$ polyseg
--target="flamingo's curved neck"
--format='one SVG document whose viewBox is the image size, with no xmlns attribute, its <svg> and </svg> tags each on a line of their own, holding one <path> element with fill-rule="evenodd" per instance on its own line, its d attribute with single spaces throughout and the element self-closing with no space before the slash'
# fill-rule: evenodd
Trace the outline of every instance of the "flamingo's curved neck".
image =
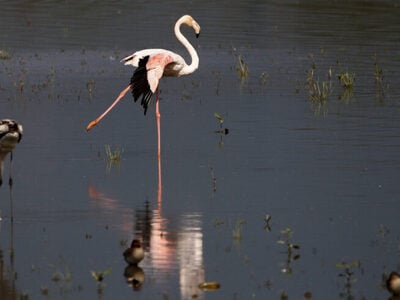
<svg viewBox="0 0 400 300">
<path fill-rule="evenodd" d="M 181 32 L 180 30 L 180 26 L 187 21 L 183 18 L 180 18 L 175 25 L 174 30 L 175 34 L 177 38 L 185 47 L 188 51 L 191 57 L 191 64 L 189 65 L 186 64 L 182 70 L 180 71 L 180 75 L 185 75 L 193 73 L 198 68 L 199 62 L 199 58 L 195 49 Z"/>
</svg>

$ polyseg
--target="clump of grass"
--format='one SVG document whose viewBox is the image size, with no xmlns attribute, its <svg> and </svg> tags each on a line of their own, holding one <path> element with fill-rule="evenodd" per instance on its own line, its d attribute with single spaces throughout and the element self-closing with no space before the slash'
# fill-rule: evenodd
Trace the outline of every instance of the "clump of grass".
<svg viewBox="0 0 400 300">
<path fill-rule="evenodd" d="M 236 69 L 237 72 L 239 77 L 242 81 L 247 80 L 249 75 L 249 69 L 247 65 L 244 61 L 241 55 L 239 55 L 238 58 L 238 63 Z"/>
<path fill-rule="evenodd" d="M 111 146 L 109 145 L 105 145 L 105 149 L 107 160 L 107 171 L 110 172 L 112 166 L 115 165 L 118 167 L 119 167 L 121 159 L 122 154 L 124 150 L 123 149 L 123 148 L 116 147 L 115 149 L 111 149 Z"/>
<path fill-rule="evenodd" d="M 346 71 L 347 72 L 343 72 L 337 75 L 339 80 L 342 84 L 345 89 L 352 89 L 355 79 L 355 73 L 350 73 Z"/>
<path fill-rule="evenodd" d="M 0 59 L 3 60 L 10 59 L 11 57 L 11 53 L 8 51 L 4 49 L 0 49 Z"/>
<path fill-rule="evenodd" d="M 123 149 L 118 147 L 113 150 L 112 150 L 110 145 L 105 145 L 105 150 L 108 162 L 115 163 L 116 163 L 120 162 L 123 151 Z"/>
<path fill-rule="evenodd" d="M 309 94 L 309 98 L 312 103 L 314 103 L 325 104 L 328 100 L 328 98 L 332 92 L 332 83 L 330 79 L 331 68 L 330 70 L 329 68 L 328 75 L 328 81 L 323 81 L 321 84 L 318 79 L 315 78 L 315 65 L 314 65 L 308 70 L 307 75 L 307 81 L 306 79 Z"/>
</svg>

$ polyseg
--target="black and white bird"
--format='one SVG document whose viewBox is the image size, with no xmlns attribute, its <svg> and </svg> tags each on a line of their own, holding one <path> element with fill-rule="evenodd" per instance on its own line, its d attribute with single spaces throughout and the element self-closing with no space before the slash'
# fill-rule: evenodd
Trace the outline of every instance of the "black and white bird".
<svg viewBox="0 0 400 300">
<path fill-rule="evenodd" d="M 12 166 L 12 152 L 17 144 L 20 142 L 23 134 L 23 126 L 14 120 L 8 119 L 1 119 L 0 122 L 0 185 L 2 184 L 4 167 L 4 161 L 6 156 L 10 153 L 10 179 L 9 183 L 12 184 L 12 178 L 11 174 Z"/>
</svg>

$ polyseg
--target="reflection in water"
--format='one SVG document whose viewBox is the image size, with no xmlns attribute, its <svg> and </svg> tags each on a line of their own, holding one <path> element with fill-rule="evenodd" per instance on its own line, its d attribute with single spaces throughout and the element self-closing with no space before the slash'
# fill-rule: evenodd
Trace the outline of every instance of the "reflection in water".
<svg viewBox="0 0 400 300">
<path fill-rule="evenodd" d="M 13 187 L 10 180 L 9 190 L 10 210 L 10 247 L 8 251 L 10 260 L 10 270 L 5 270 L 5 264 L 4 260 L 5 258 L 4 254 L 2 250 L 0 250 L 0 299 L 17 299 L 18 296 L 15 284 L 16 274 L 14 268 L 14 238 L 13 203 Z"/>
<path fill-rule="evenodd" d="M 159 204 L 155 210 L 151 210 L 149 203 L 146 202 L 145 208 L 141 210 L 136 210 L 134 233 L 143 240 L 143 244 L 146 252 L 146 258 L 144 261 L 145 268 L 156 270 L 157 278 L 158 282 L 168 282 L 171 271 L 178 269 L 179 273 L 179 281 L 182 299 L 189 299 L 195 295 L 200 299 L 204 298 L 198 288 L 198 284 L 204 281 L 203 252 L 203 240 L 201 214 L 191 213 L 186 214 L 180 217 L 179 226 L 174 226 L 174 219 L 163 216 Z"/>
<path fill-rule="evenodd" d="M 128 285 L 132 286 L 134 290 L 140 290 L 143 284 L 145 278 L 145 274 L 142 268 L 136 265 L 129 265 L 125 268 L 124 272 L 124 276 Z"/>
<path fill-rule="evenodd" d="M 189 299 L 194 296 L 200 299 L 204 298 L 203 292 L 199 290 L 198 285 L 204 281 L 203 250 L 202 217 L 201 213 L 196 213 L 190 212 L 180 216 L 178 220 L 162 215 L 162 206 L 161 159 L 158 159 L 158 171 L 157 204 L 156 209 L 152 209 L 149 201 L 145 202 L 143 208 L 136 209 L 134 215 L 134 221 L 132 224 L 132 216 L 128 217 L 121 221 L 121 216 L 119 212 L 123 209 L 118 201 L 110 197 L 99 191 L 92 185 L 88 185 L 88 194 L 91 199 L 90 204 L 100 208 L 109 214 L 113 212 L 115 217 L 121 225 L 119 228 L 125 232 L 133 231 L 133 235 L 137 240 L 141 240 L 145 254 L 145 258 L 142 263 L 144 269 L 134 264 L 128 265 L 124 271 L 124 276 L 128 284 L 132 286 L 134 290 L 140 290 L 144 283 L 145 273 L 149 272 L 157 275 L 157 282 L 169 282 L 171 273 L 178 269 L 180 290 L 182 299 Z"/>
</svg>

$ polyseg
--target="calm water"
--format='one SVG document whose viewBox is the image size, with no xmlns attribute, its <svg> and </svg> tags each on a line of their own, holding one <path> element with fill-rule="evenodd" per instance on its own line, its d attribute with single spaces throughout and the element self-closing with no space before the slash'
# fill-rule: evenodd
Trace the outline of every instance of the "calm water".
<svg viewBox="0 0 400 300">
<path fill-rule="evenodd" d="M 12 190 L 5 184 L 0 189 L 0 246 L 1 254 L 0 299 L 17 299 L 21 294 L 33 299 L 260 299 L 301 299 L 309 292 L 313 299 L 386 299 L 391 297 L 382 284 L 389 272 L 399 269 L 399 243 L 400 103 L 400 9 L 395 1 L 370 1 L 321 3 L 316 1 L 249 1 L 142 2 L 114 1 L 107 4 L 97 1 L 2 1 L 0 15 L 0 49 L 7 51 L 12 57 L 0 60 L 0 118 L 15 118 L 23 124 L 26 133 L 14 153 L 14 184 Z M 200 54 L 200 69 L 190 77 L 161 80 L 162 164 L 162 194 L 158 187 L 154 107 L 144 118 L 142 109 L 128 97 L 89 134 L 85 130 L 87 123 L 99 114 L 129 82 L 133 70 L 118 63 L 121 58 L 141 48 L 163 47 L 186 54 L 173 35 L 172 27 L 178 17 L 187 13 L 193 15 L 203 28 L 197 41 L 189 28 L 183 30 Z M 121 254 L 135 236 L 144 240 L 146 255 L 140 266 L 145 278 L 141 289 L 135 290 L 125 282 L 126 265 Z M 310 103 L 307 87 L 307 72 L 315 65 L 315 80 L 328 82 L 328 70 L 332 70 L 332 92 L 324 105 Z M 356 74 L 352 92 L 344 90 L 336 75 L 346 71 Z M 122 151 L 120 163 L 108 163 L 105 145 Z M 239 55 L 248 67 L 249 77 L 241 82 L 236 71 Z M 215 280 L 222 286 L 216 291 L 201 291 L 198 284 Z M 221 114 L 229 131 L 228 136 L 214 133 L 221 128 L 213 113 Z M 107 271 L 104 281 L 98 285 L 90 271 Z M 375 63 L 382 70 L 383 82 L 377 86 L 374 76 Z"/>
</svg>

